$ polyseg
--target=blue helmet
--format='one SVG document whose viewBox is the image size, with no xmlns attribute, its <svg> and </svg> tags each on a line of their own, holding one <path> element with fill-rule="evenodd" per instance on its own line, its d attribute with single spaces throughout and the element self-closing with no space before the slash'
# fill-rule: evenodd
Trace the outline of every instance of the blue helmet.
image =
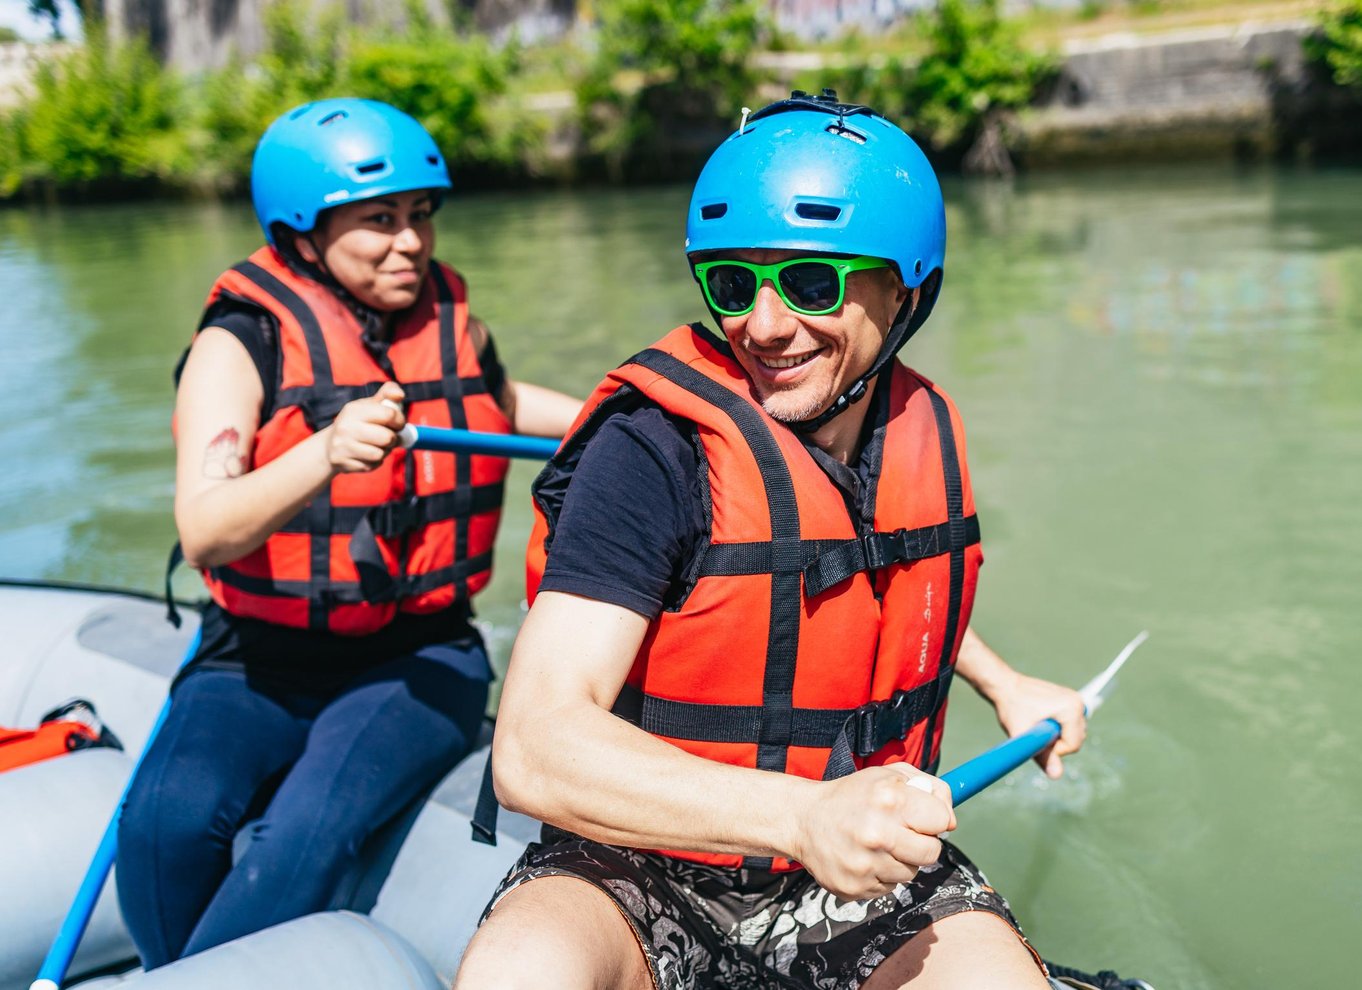
<svg viewBox="0 0 1362 990">
<path fill-rule="evenodd" d="M 869 256 L 893 261 L 906 285 L 915 287 L 944 264 L 945 240 L 944 205 L 938 181 L 925 156 L 909 136 L 885 118 L 864 107 L 837 103 L 833 94 L 822 98 L 798 95 L 757 112 L 712 154 L 695 185 L 687 218 L 687 254 L 727 249 L 774 248 Z"/>
<path fill-rule="evenodd" d="M 915 308 L 906 307 L 890 331 L 875 366 L 826 412 L 799 427 L 813 430 L 865 394 L 866 385 L 926 319 L 938 297 L 946 240 L 944 203 L 936 174 L 917 144 L 896 125 L 867 107 L 837 102 L 836 93 L 826 89 L 817 97 L 799 92 L 754 114 L 711 155 L 694 187 L 687 216 L 686 252 L 693 259 L 706 252 L 745 249 L 779 249 L 882 258 L 892 261 L 906 286 L 923 290 Z"/>
<path fill-rule="evenodd" d="M 251 174 L 252 199 L 257 216 L 269 244 L 274 244 L 273 224 L 281 222 L 300 233 L 312 230 L 321 210 L 349 202 L 419 189 L 450 189 L 451 185 L 444 159 L 429 133 L 411 116 L 383 102 L 355 98 L 336 98 L 304 104 L 277 118 L 262 135 L 254 155 Z"/>
</svg>

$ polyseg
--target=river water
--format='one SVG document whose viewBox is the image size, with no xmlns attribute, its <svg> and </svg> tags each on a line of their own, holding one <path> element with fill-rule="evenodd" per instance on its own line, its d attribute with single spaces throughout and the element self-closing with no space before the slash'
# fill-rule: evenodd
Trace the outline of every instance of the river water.
<svg viewBox="0 0 1362 990">
<path fill-rule="evenodd" d="M 1035 176 L 1011 185 L 949 183 L 947 284 L 936 314 L 907 350 L 908 362 L 949 389 L 964 413 L 987 558 L 974 624 L 1017 667 L 1076 686 L 1094 674 L 1141 628 L 1151 632 L 1062 782 L 1048 782 L 1029 766 L 962 809 L 960 841 L 1006 894 L 1044 955 L 1068 964 L 1144 976 L 1163 990 L 1356 985 L 1351 943 L 1362 923 L 1362 853 L 1352 830 L 1362 818 L 1362 728 L 1362 171 L 1192 169 Z M 258 241 L 247 205 L 153 204 L 0 211 L 0 465 L 0 577 L 55 578 L 155 590 L 172 537 L 171 371 L 213 277 Z M 660 189 L 456 197 L 439 215 L 440 254 L 470 277 L 472 308 L 490 324 L 512 375 L 582 393 L 607 369 L 675 325 L 704 315 L 679 247 L 686 190 Z M 515 466 L 496 579 L 480 601 L 494 651 L 503 663 L 519 617 L 530 464 Z M 990 712 L 963 685 L 957 693 L 944 765 L 951 766 L 995 741 Z M 195 595 L 196 578 L 183 574 L 177 589 Z"/>
</svg>

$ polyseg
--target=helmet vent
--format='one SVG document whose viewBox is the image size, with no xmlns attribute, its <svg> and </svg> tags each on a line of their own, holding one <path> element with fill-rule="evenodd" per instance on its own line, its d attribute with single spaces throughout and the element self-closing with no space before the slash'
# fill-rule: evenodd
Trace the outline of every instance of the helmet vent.
<svg viewBox="0 0 1362 990">
<path fill-rule="evenodd" d="M 437 156 L 428 154 L 426 157 L 428 164 L 435 166 L 439 166 L 439 160 Z"/>
<path fill-rule="evenodd" d="M 338 110 L 323 118 L 318 122 L 318 126 L 327 126 L 344 119 L 349 115 L 345 110 Z"/>
<path fill-rule="evenodd" d="M 839 123 L 834 123 L 827 126 L 825 129 L 828 133 L 845 138 L 854 142 L 854 143 L 864 145 L 868 138 L 863 134 Z"/>
<path fill-rule="evenodd" d="M 702 220 L 715 220 L 721 218 L 726 215 L 728 208 L 727 203 L 718 203 L 706 205 L 701 207 L 700 214 Z"/>
<path fill-rule="evenodd" d="M 834 222 L 839 218 L 842 212 L 841 208 L 833 205 L 808 202 L 802 202 L 795 205 L 795 214 L 802 219 L 827 222 Z"/>
<path fill-rule="evenodd" d="M 914 276 L 921 275 L 922 271 L 922 261 L 919 259 L 914 262 Z"/>
<path fill-rule="evenodd" d="M 356 166 L 355 171 L 360 175 L 372 175 L 385 170 L 388 164 L 386 159 L 380 159 Z"/>
</svg>

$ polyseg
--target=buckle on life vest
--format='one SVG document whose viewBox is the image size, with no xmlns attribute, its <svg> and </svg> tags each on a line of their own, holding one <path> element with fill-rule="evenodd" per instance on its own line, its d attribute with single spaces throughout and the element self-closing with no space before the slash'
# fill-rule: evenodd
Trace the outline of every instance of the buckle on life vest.
<svg viewBox="0 0 1362 990">
<path fill-rule="evenodd" d="M 844 737 L 852 754 L 859 758 L 869 757 L 891 742 L 904 740 L 914 726 L 928 718 L 935 711 L 938 688 L 937 680 L 933 680 L 909 690 L 897 690 L 890 698 L 865 704 L 854 711 L 844 731 Z"/>
<path fill-rule="evenodd" d="M 887 533 L 873 532 L 861 536 L 862 551 L 864 555 L 865 569 L 870 572 L 874 572 L 904 559 L 907 552 L 907 530 L 902 528 L 896 531 Z"/>
<path fill-rule="evenodd" d="M 865 758 L 875 753 L 890 741 L 904 738 L 911 723 L 908 721 L 910 692 L 898 691 L 890 699 L 866 704 L 855 710 L 851 735 L 852 751 L 858 758 Z"/>
<path fill-rule="evenodd" d="M 822 779 L 829 780 L 852 774 L 857 769 L 853 758 L 864 759 L 878 752 L 890 742 L 904 739 L 913 725 L 926 717 L 934 691 L 923 690 L 934 688 L 934 684 L 926 684 L 907 691 L 897 691 L 888 699 L 866 703 L 853 711 L 834 740 Z"/>
<path fill-rule="evenodd" d="M 425 523 L 427 514 L 424 503 L 415 495 L 401 500 L 385 503 L 375 507 L 367 514 L 374 534 L 387 538 L 395 537 L 417 529 Z"/>
</svg>

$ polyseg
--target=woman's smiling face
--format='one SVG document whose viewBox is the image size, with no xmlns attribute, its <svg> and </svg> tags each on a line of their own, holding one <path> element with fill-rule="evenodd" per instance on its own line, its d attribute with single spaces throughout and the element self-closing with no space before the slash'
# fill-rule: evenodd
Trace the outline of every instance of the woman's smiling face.
<svg viewBox="0 0 1362 990">
<path fill-rule="evenodd" d="M 908 292 L 891 268 L 848 273 L 842 307 L 822 316 L 802 315 L 789 308 L 769 281 L 759 286 L 752 310 L 742 316 L 721 318 L 722 328 L 737 358 L 751 380 L 756 397 L 771 417 L 786 422 L 806 421 L 824 411 L 871 367 Z M 723 257 L 758 264 L 770 264 L 796 257 L 810 257 L 809 252 L 778 250 L 724 250 Z"/>
<path fill-rule="evenodd" d="M 328 210 L 312 233 L 297 239 L 298 250 L 308 262 L 321 264 L 354 298 L 378 311 L 391 312 L 409 308 L 418 298 L 433 252 L 435 238 L 432 217 L 437 202 L 429 190 L 414 190 L 346 204 Z"/>
</svg>

